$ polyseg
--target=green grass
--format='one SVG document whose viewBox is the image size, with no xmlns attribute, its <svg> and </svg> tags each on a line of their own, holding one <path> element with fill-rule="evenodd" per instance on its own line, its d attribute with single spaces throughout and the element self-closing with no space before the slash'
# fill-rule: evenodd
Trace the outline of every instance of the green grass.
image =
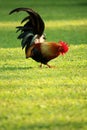
<svg viewBox="0 0 87 130">
<path fill-rule="evenodd" d="M 77 129 L 86 129 L 87 114 L 87 100 L 86 96 L 87 92 L 87 84 L 86 75 L 87 77 L 86 69 L 87 65 L 86 58 L 86 53 L 87 49 L 84 47 L 87 45 L 81 45 L 77 46 L 71 46 L 71 51 L 65 56 L 64 57 L 60 57 L 51 62 L 50 64 L 58 66 L 54 69 L 42 68 L 43 69 L 38 68 L 38 64 L 35 62 L 31 60 L 27 60 L 23 58 L 23 54 L 20 48 L 13 49 L 1 49 L 0 52 L 1 65 L 0 66 L 0 76 L 1 74 L 0 81 L 0 112 L 1 112 L 0 116 L 0 120 L 1 128 L 7 130 L 8 128 L 13 130 L 14 129 L 22 130 L 27 129 L 36 129 L 34 128 L 41 129 L 67 129 Z M 4 56 L 2 55 L 5 54 Z"/>
<path fill-rule="evenodd" d="M 75 1 L 69 0 L 64 1 L 64 0 L 59 1 L 55 0 L 53 1 L 49 0 L 45 2 L 41 0 L 36 2 L 34 0 L 30 1 L 25 1 L 21 0 L 19 1 L 15 0 L 15 1 L 8 0 L 8 1 L 4 0 L 4 2 L 1 0 L 0 3 L 2 11 L 1 10 L 0 25 L 0 130 L 87 130 L 87 4 L 86 0 L 79 0 Z M 38 11 L 42 15 L 44 19 L 46 24 L 46 28 L 45 32 L 46 32 L 48 41 L 56 41 L 63 40 L 69 43 L 69 52 L 65 55 L 57 58 L 49 62 L 50 65 L 56 66 L 56 68 L 49 69 L 44 65 L 42 69 L 39 68 L 39 64 L 31 59 L 25 59 L 25 55 L 20 46 L 20 40 L 15 39 L 17 36 L 15 28 L 19 23 L 19 19 L 21 19 L 25 14 L 20 13 L 21 17 L 17 14 L 10 16 L 8 14 L 9 11 L 14 8 L 20 6 L 31 7 Z M 48 12 L 50 8 L 50 13 Z"/>
</svg>

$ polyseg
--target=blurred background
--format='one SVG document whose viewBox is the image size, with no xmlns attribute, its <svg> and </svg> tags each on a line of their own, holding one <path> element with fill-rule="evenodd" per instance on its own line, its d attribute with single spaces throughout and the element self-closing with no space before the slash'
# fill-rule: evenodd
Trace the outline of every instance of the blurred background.
<svg viewBox="0 0 87 130">
<path fill-rule="evenodd" d="M 16 31 L 15 28 L 16 26 L 20 25 L 20 21 L 24 18 L 23 17 L 27 15 L 27 13 L 23 12 L 21 12 L 17 14 L 16 13 L 10 16 L 9 17 L 9 12 L 13 9 L 19 7 L 27 7 L 31 8 L 39 13 L 43 19 L 45 23 L 45 32 L 47 36 L 47 40 L 50 41 L 56 41 L 63 40 L 69 43 L 70 44 L 86 44 L 87 42 L 87 0 L 47 0 L 46 1 L 40 0 L 13 0 L 15 1 L 9 0 L 0 0 L 0 30 L 1 38 L 0 47 L 7 47 L 9 43 L 9 47 L 16 47 L 20 46 L 19 40 L 16 40 L 16 36 L 19 35 L 14 32 Z M 12 38 L 12 39 L 10 38 L 11 36 Z M 3 45 L 2 43 L 3 41 Z"/>
</svg>

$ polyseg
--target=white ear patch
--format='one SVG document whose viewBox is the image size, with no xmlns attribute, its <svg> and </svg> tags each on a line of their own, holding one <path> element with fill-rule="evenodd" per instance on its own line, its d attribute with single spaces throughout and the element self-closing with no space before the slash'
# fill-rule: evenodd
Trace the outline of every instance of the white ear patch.
<svg viewBox="0 0 87 130">
<path fill-rule="evenodd" d="M 35 43 L 41 43 L 45 42 L 45 39 L 43 34 L 40 38 L 36 38 L 35 41 Z"/>
<path fill-rule="evenodd" d="M 43 34 L 40 38 L 40 42 L 43 43 L 41 42 L 45 42 L 44 36 Z"/>
</svg>

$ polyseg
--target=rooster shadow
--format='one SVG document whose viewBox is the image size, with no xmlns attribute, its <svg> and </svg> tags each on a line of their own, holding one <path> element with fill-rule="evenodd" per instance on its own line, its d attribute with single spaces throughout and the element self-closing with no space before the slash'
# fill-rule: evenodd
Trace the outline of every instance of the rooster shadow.
<svg viewBox="0 0 87 130">
<path fill-rule="evenodd" d="M 20 70 L 24 70 L 33 69 L 34 67 L 29 66 L 31 67 L 25 67 L 17 66 L 19 67 L 15 66 L 3 66 L 5 67 L 0 67 L 0 71 L 1 70 L 7 71 L 5 70 L 11 71 Z"/>
</svg>

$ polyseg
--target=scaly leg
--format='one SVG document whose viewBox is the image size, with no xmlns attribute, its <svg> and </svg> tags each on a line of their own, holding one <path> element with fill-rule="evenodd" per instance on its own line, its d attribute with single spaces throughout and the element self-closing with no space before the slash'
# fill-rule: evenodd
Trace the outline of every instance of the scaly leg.
<svg viewBox="0 0 87 130">
<path fill-rule="evenodd" d="M 50 68 L 51 68 L 53 67 L 48 64 L 45 64 Z"/>
<path fill-rule="evenodd" d="M 40 68 L 42 68 L 42 62 L 40 65 Z"/>
<path fill-rule="evenodd" d="M 46 64 L 48 68 L 55 68 L 55 66 L 51 66 L 48 64 Z M 41 69 L 43 65 L 43 64 L 41 62 L 40 67 Z"/>
<path fill-rule="evenodd" d="M 50 66 L 49 64 L 45 64 L 50 68 L 55 68 L 55 66 Z"/>
</svg>

